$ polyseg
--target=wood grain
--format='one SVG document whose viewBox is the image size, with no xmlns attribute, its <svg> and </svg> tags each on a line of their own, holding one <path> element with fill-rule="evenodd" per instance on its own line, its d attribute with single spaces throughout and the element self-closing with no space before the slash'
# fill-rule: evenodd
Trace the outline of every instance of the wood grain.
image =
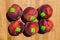
<svg viewBox="0 0 60 40">
<path fill-rule="evenodd" d="M 59 3 L 60 0 L 0 0 L 0 40 L 60 40 L 60 29 L 59 31 L 60 27 L 60 1 Z M 31 6 L 32 7 L 36 8 L 36 9 L 40 6 L 44 4 L 48 4 L 52 6 L 53 10 L 53 14 L 51 18 L 50 17 L 50 21 L 51 19 L 54 25 L 53 29 L 51 29 L 53 30 L 48 33 L 44 34 L 38 34 L 38 33 L 30 37 L 27 37 L 22 34 L 21 34 L 17 36 L 11 36 L 8 32 L 8 25 L 11 23 L 7 20 L 6 15 L 8 8 L 13 4 L 17 4 L 23 8 L 23 10 L 27 7 Z"/>
</svg>

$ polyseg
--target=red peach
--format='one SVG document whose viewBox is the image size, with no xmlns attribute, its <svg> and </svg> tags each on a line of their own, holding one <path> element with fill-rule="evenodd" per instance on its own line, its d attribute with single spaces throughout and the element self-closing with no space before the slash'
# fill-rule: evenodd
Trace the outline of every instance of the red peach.
<svg viewBox="0 0 60 40">
<path fill-rule="evenodd" d="M 32 35 L 36 34 L 39 30 L 39 26 L 37 22 L 27 22 L 25 26 L 25 31 L 27 34 L 28 35 Z"/>
<path fill-rule="evenodd" d="M 24 26 L 22 22 L 18 21 L 16 21 L 12 22 L 9 26 L 9 32 L 13 35 L 17 35 L 23 32 L 24 30 Z"/>
<path fill-rule="evenodd" d="M 26 21 L 33 21 L 37 18 L 38 14 L 37 10 L 35 8 L 31 7 L 27 7 L 24 11 L 23 13 L 23 17 L 24 17 Z"/>
<path fill-rule="evenodd" d="M 39 15 L 37 16 L 40 18 L 46 18 L 46 19 L 50 17 L 51 17 L 53 10 L 50 5 L 46 4 L 44 5 L 43 5 L 37 9 Z"/>
<path fill-rule="evenodd" d="M 22 15 L 22 9 L 19 5 L 15 4 L 13 4 L 9 9 L 7 13 L 8 13 L 8 17 L 12 19 L 13 20 L 18 20 Z"/>
<path fill-rule="evenodd" d="M 39 25 L 40 29 L 39 27 L 40 31 L 39 29 L 40 33 L 43 33 L 51 31 L 53 27 L 53 24 L 50 20 L 46 19 L 42 19 L 39 21 Z"/>
</svg>

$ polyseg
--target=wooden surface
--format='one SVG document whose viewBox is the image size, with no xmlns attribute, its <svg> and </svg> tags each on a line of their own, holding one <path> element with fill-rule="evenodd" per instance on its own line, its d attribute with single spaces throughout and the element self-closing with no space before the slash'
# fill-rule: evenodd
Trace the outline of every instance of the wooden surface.
<svg viewBox="0 0 60 40">
<path fill-rule="evenodd" d="M 60 0 L 0 0 L 0 40 L 60 40 Z M 50 17 L 50 21 L 51 19 L 54 25 L 53 28 L 49 33 L 43 34 L 38 34 L 38 33 L 30 37 L 27 37 L 22 34 L 21 34 L 17 36 L 11 36 L 8 32 L 8 25 L 11 23 L 7 20 L 6 15 L 6 13 L 9 7 L 13 4 L 15 4 L 13 3 L 17 4 L 23 8 L 23 10 L 27 7 L 31 6 L 32 7 L 37 8 L 42 5 L 44 4 L 48 4 L 52 6 L 53 10 L 53 14 L 51 18 Z"/>
</svg>

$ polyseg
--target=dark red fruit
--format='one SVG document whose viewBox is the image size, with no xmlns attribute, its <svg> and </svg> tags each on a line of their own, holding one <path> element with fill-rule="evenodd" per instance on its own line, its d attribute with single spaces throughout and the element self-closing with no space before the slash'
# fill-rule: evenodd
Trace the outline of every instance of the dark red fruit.
<svg viewBox="0 0 60 40">
<path fill-rule="evenodd" d="M 37 18 L 38 14 L 37 10 L 36 9 L 32 7 L 29 7 L 25 9 L 23 13 L 23 17 L 27 20 L 25 21 L 33 21 Z"/>
<path fill-rule="evenodd" d="M 40 29 L 39 32 L 41 33 L 45 33 L 50 31 L 53 27 L 53 24 L 50 20 L 46 19 L 42 19 L 39 21 L 39 25 Z"/>
<path fill-rule="evenodd" d="M 25 28 L 25 32 L 28 34 L 26 35 L 31 35 L 29 36 L 36 34 L 39 30 L 39 26 L 37 22 L 30 22 L 26 23 Z"/>
<path fill-rule="evenodd" d="M 14 4 L 9 8 L 8 12 L 8 16 L 13 20 L 18 20 L 22 15 L 22 10 L 20 6 L 16 4 Z"/>
<path fill-rule="evenodd" d="M 40 18 L 47 18 L 51 17 L 53 11 L 51 7 L 52 6 L 45 4 L 47 5 L 43 5 L 37 9 L 39 15 L 37 16 Z"/>
<path fill-rule="evenodd" d="M 9 26 L 9 32 L 13 35 L 17 35 L 23 32 L 24 31 L 24 27 L 23 23 L 19 21 L 14 21 L 16 22 L 12 22 Z"/>
</svg>

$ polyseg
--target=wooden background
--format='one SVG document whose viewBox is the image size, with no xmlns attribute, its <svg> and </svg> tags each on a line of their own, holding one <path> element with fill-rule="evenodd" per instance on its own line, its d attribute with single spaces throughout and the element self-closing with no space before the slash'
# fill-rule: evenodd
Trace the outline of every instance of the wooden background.
<svg viewBox="0 0 60 40">
<path fill-rule="evenodd" d="M 0 40 L 60 40 L 60 0 L 0 0 Z M 23 8 L 23 10 L 27 7 L 31 6 L 32 7 L 36 8 L 36 9 L 40 6 L 44 4 L 48 4 L 52 6 L 53 10 L 53 14 L 51 18 L 50 17 L 50 21 L 51 19 L 54 25 L 52 31 L 48 32 L 50 33 L 42 34 L 38 34 L 38 33 L 30 37 L 27 37 L 22 34 L 21 34 L 17 36 L 11 36 L 8 32 L 8 25 L 11 23 L 7 20 L 6 15 L 6 13 L 8 9 L 12 4 L 17 4 Z"/>
</svg>

